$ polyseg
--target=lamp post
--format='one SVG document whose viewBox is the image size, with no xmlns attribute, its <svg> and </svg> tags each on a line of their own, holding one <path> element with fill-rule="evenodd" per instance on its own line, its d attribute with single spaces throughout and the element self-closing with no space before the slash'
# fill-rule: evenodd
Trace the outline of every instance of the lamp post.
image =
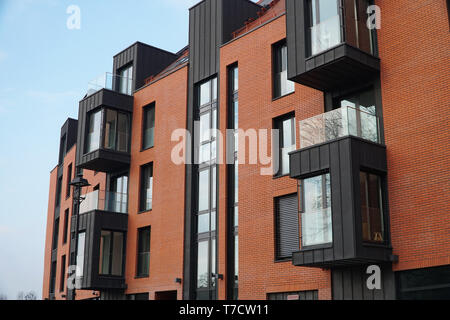
<svg viewBox="0 0 450 320">
<path fill-rule="evenodd" d="M 78 239 L 79 214 L 80 208 L 80 204 L 86 199 L 81 194 L 82 188 L 90 186 L 89 182 L 83 178 L 83 173 L 78 173 L 78 175 L 71 181 L 69 185 L 73 187 L 73 213 L 72 215 L 76 217 L 75 226 L 75 244 L 73 252 L 73 257 L 71 263 L 71 265 L 77 266 Z M 71 300 L 75 300 L 76 292 L 74 287 L 73 292 L 70 296 Z M 75 275 L 76 277 L 76 272 Z"/>
</svg>

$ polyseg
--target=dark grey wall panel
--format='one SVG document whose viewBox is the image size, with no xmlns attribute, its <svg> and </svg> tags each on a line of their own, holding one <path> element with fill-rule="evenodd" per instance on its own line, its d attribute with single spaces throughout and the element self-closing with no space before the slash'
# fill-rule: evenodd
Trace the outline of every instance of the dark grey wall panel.
<svg viewBox="0 0 450 320">
<path fill-rule="evenodd" d="M 366 273 L 368 265 L 333 269 L 332 272 L 332 288 L 333 300 L 394 300 L 396 296 L 395 293 L 395 284 L 394 273 L 390 264 L 380 264 L 381 272 L 381 289 L 369 290 L 367 286 L 367 280 L 370 275 Z"/>
</svg>

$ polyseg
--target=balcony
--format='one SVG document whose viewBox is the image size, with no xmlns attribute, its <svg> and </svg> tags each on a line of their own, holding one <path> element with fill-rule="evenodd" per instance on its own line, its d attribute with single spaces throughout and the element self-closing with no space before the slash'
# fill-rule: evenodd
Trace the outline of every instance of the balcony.
<svg viewBox="0 0 450 320">
<path fill-rule="evenodd" d="M 132 89 L 133 79 L 115 74 L 110 73 L 106 72 L 94 79 L 89 82 L 88 85 L 87 96 L 90 96 L 103 89 L 107 89 L 107 90 L 119 92 L 119 93 L 128 95 L 132 96 Z"/>
<path fill-rule="evenodd" d="M 373 263 L 392 262 L 394 259 L 390 242 L 387 184 L 387 166 L 386 147 L 380 143 L 379 119 L 371 112 L 350 107 L 343 107 L 300 122 L 300 149 L 290 153 L 290 177 L 299 180 L 299 194 L 304 193 L 301 214 L 301 251 L 293 253 L 293 265 L 326 268 Z M 317 199 L 311 197 L 318 194 Z"/>
<path fill-rule="evenodd" d="M 365 25 L 368 18 L 366 11 L 369 4 L 368 0 L 343 1 L 342 6 L 338 0 L 330 0 L 327 7 L 323 7 L 323 2 L 318 0 L 286 0 L 287 25 L 288 63 L 288 76 L 290 80 L 323 91 L 328 91 L 370 81 L 379 74 L 380 66 L 380 61 L 377 56 L 376 39 L 376 32 Z"/>
<path fill-rule="evenodd" d="M 92 211 L 104 211 L 116 213 L 127 214 L 128 212 L 128 195 L 123 193 L 112 192 L 96 190 L 83 196 L 85 198 L 80 205 L 80 215 Z"/>
</svg>

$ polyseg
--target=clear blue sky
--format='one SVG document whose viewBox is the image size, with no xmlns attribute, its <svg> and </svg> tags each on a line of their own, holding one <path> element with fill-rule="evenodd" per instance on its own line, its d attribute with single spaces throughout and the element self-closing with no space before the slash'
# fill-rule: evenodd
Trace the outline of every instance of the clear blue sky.
<svg viewBox="0 0 450 320">
<path fill-rule="evenodd" d="M 112 72 L 112 56 L 138 40 L 174 52 L 178 51 L 188 43 L 188 8 L 199 0 L 0 0 L 0 292 L 13 299 L 17 297 L 17 292 L 33 290 L 41 297 L 43 277 L 43 263 L 49 180 L 49 173 L 57 164 L 60 128 L 68 117 L 77 118 L 78 103 L 85 93 L 88 82 L 104 72 Z M 68 15 L 65 10 L 72 4 L 78 5 L 81 10 L 81 30 L 68 30 L 66 26 Z"/>
</svg>

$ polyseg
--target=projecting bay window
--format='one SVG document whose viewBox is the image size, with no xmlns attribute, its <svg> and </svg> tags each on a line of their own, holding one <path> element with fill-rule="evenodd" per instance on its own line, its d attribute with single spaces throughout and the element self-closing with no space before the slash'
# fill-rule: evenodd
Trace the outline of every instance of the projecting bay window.
<svg viewBox="0 0 450 320">
<path fill-rule="evenodd" d="M 373 54 L 374 50 L 372 30 L 367 27 L 366 23 L 368 19 L 367 9 L 369 5 L 369 1 L 365 0 L 307 0 L 308 7 L 307 24 L 308 26 L 306 34 L 309 40 L 309 52 L 310 56 L 316 55 L 340 44 L 345 41 L 347 43 L 368 53 Z"/>
<path fill-rule="evenodd" d="M 365 172 L 360 172 L 360 194 L 361 208 L 362 228 L 363 242 L 383 243 L 385 240 L 384 230 L 383 207 L 381 183 L 381 179 L 379 176 Z"/>
<path fill-rule="evenodd" d="M 330 244 L 332 243 L 332 223 L 331 200 L 331 193 L 330 174 L 324 174 L 301 181 L 299 185 L 299 195 L 301 195 L 301 228 L 302 248 Z"/>
<path fill-rule="evenodd" d="M 283 42 L 278 43 L 273 46 L 273 98 L 275 99 L 289 94 L 295 91 L 295 83 L 287 79 L 287 48 L 286 41 L 281 41 Z"/>
<path fill-rule="evenodd" d="M 102 231 L 100 241 L 100 253 L 99 270 L 99 274 L 103 275 L 122 276 L 123 272 L 124 241 L 124 236 L 123 232 Z"/>
<path fill-rule="evenodd" d="M 144 108 L 143 111 L 143 142 L 142 149 L 145 150 L 153 147 L 154 145 L 154 140 L 155 118 L 155 103 L 152 103 Z"/>
<path fill-rule="evenodd" d="M 153 178 L 153 163 L 151 163 L 141 167 L 141 177 L 140 200 L 140 211 L 143 212 L 152 210 Z"/>
<path fill-rule="evenodd" d="M 279 151 L 278 172 L 275 173 L 276 176 L 281 176 L 289 174 L 289 152 L 296 150 L 296 137 L 295 114 L 290 114 L 286 116 L 284 116 L 274 120 L 274 128 L 279 130 Z"/>
<path fill-rule="evenodd" d="M 138 245 L 137 260 L 137 264 L 136 277 L 149 277 L 150 249 L 150 227 L 146 227 L 138 230 Z"/>
</svg>

